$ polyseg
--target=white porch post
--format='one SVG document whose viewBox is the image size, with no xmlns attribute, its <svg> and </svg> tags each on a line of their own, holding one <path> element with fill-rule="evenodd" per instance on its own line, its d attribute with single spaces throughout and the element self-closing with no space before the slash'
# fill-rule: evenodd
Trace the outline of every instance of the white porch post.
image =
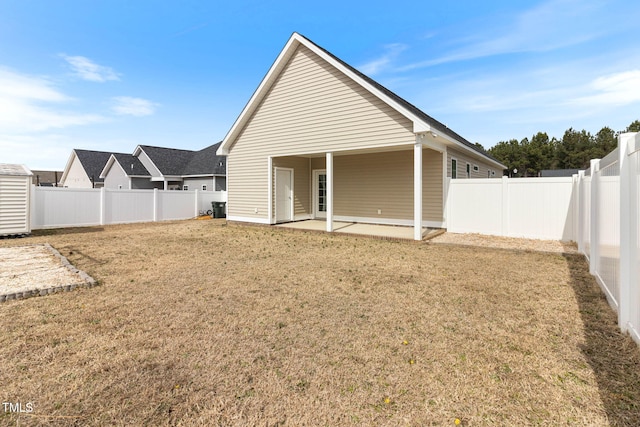
<svg viewBox="0 0 640 427">
<path fill-rule="evenodd" d="M 422 153 L 422 144 L 416 142 L 414 145 L 414 240 L 422 241 Z"/>
<path fill-rule="evenodd" d="M 326 232 L 333 232 L 333 152 L 327 152 L 326 155 Z"/>
<path fill-rule="evenodd" d="M 164 180 L 164 189 L 165 191 L 168 190 L 168 182 L 165 178 Z"/>
</svg>

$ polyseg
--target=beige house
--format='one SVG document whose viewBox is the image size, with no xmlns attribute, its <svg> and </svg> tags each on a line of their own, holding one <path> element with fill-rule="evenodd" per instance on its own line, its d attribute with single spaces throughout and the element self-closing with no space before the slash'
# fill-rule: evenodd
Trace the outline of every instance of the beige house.
<svg viewBox="0 0 640 427">
<path fill-rule="evenodd" d="M 269 224 L 325 217 L 327 231 L 333 231 L 333 221 L 344 221 L 413 226 L 415 239 L 422 239 L 422 227 L 446 227 L 445 208 L 447 178 L 475 178 L 500 177 L 505 166 L 436 120 L 301 35 L 294 33 L 221 144 L 217 155 L 227 155 L 228 220 Z"/>
</svg>

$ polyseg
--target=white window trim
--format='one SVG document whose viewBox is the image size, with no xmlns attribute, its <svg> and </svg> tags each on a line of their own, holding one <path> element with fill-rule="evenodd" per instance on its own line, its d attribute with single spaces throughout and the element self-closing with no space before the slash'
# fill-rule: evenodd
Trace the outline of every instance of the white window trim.
<svg viewBox="0 0 640 427">
<path fill-rule="evenodd" d="M 318 211 L 318 194 L 317 181 L 320 174 L 326 174 L 326 169 L 312 169 L 312 183 L 313 189 L 312 187 L 313 207 L 312 205 L 313 213 L 313 217 L 315 218 Z M 322 218 L 326 218 L 326 210 L 323 216 L 316 216 Z M 325 198 L 326 196 L 326 188 L 325 190 Z M 325 209 L 326 207 L 326 199 L 325 201 Z"/>
<path fill-rule="evenodd" d="M 479 166 L 477 164 L 473 164 L 472 168 L 473 172 L 479 172 Z"/>
<path fill-rule="evenodd" d="M 182 189 L 183 191 L 187 191 L 189 190 L 189 186 L 187 185 L 183 185 Z"/>
<path fill-rule="evenodd" d="M 466 161 L 466 166 L 465 170 L 466 176 L 467 179 L 471 178 L 471 164 L 467 162 Z"/>
<path fill-rule="evenodd" d="M 205 184 L 206 185 L 202 185 L 202 191 L 207 191 L 207 185 Z"/>
<path fill-rule="evenodd" d="M 458 170 L 457 169 L 458 163 L 458 159 L 454 157 L 451 157 L 451 179 L 458 179 L 457 174 Z M 453 164 L 454 160 L 456 164 L 455 170 L 455 174 L 456 176 L 454 178 L 454 169 Z"/>
</svg>

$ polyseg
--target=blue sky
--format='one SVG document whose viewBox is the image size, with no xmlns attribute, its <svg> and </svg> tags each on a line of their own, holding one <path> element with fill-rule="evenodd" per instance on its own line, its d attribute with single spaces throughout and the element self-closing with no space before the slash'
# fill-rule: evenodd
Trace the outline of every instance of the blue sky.
<svg viewBox="0 0 640 427">
<path fill-rule="evenodd" d="M 131 153 L 138 143 L 196 150 L 222 140 L 293 31 L 297 31 L 365 73 L 471 141 L 479 142 L 487 148 L 502 140 L 521 139 L 542 130 L 559 139 L 568 127 L 596 132 L 605 125 L 621 131 L 640 115 L 640 2 L 632 0 L 459 1 L 455 2 L 377 1 L 270 2 L 256 1 L 216 2 L 195 1 L 159 2 L 136 0 L 87 1 L 3 0 L 0 4 L 0 163 L 23 163 L 33 169 L 63 169 L 73 148 Z"/>
</svg>

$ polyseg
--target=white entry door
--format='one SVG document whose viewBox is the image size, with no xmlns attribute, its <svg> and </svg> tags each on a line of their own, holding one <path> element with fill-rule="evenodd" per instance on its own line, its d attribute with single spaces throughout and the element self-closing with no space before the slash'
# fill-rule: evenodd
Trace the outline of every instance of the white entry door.
<svg viewBox="0 0 640 427">
<path fill-rule="evenodd" d="M 314 185 L 313 189 L 314 205 L 314 216 L 317 218 L 326 218 L 327 203 L 326 182 L 326 170 L 314 170 L 313 173 Z"/>
<path fill-rule="evenodd" d="M 284 222 L 293 220 L 293 170 L 282 168 L 276 168 L 276 222 Z"/>
</svg>

